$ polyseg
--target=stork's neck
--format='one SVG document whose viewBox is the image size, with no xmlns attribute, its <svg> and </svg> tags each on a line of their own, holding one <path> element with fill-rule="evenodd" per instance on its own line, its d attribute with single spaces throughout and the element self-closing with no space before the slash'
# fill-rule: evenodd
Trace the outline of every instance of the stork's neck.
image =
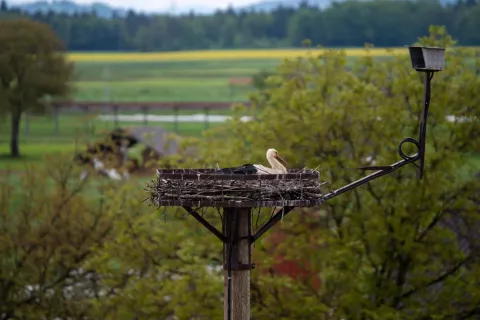
<svg viewBox="0 0 480 320">
<path fill-rule="evenodd" d="M 286 172 L 286 168 L 275 158 L 272 156 L 268 156 L 267 159 L 270 164 L 272 168 L 272 169 L 279 170 Z"/>
</svg>

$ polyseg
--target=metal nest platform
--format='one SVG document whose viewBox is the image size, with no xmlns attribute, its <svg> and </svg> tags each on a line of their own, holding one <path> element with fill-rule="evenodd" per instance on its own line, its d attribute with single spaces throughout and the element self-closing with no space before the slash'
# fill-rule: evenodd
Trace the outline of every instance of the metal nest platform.
<svg viewBox="0 0 480 320">
<path fill-rule="evenodd" d="M 285 174 L 233 174 L 217 173 L 215 169 L 176 169 L 162 170 L 158 169 L 157 178 L 147 185 L 146 190 L 149 194 L 149 203 L 156 206 L 219 207 L 309 207 L 319 205 L 324 201 L 322 187 L 326 182 L 322 183 L 318 171 L 311 169 L 296 169 L 290 170 Z"/>
</svg>

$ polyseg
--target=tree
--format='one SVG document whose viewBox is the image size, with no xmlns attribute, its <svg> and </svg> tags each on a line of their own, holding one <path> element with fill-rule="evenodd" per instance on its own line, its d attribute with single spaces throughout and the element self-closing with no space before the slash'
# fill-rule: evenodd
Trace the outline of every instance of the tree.
<svg viewBox="0 0 480 320">
<path fill-rule="evenodd" d="M 30 167 L 20 176 L 9 174 L 0 176 L 0 320 L 27 319 L 126 319 L 140 318 L 161 319 L 217 319 L 222 315 L 223 271 L 210 267 L 220 265 L 221 245 L 192 219 L 183 219 L 173 210 L 155 212 L 157 208 L 149 207 L 142 202 L 145 195 L 142 189 L 143 185 L 132 181 L 120 184 L 109 180 L 79 179 L 80 171 L 71 161 L 71 154 L 46 156 L 45 165 Z"/>
<path fill-rule="evenodd" d="M 480 187 L 480 180 L 472 174 L 479 168 L 472 166 L 471 155 L 480 150 L 480 98 L 476 92 L 480 83 L 474 49 L 450 48 L 447 54 L 447 68 L 434 76 L 429 120 L 425 178 L 417 181 L 413 165 L 333 199 L 320 208 L 290 214 L 279 228 L 290 237 L 274 249 L 287 259 L 310 265 L 312 278 L 320 274 L 322 279 L 320 291 L 312 286 L 311 279 L 294 281 L 275 272 L 275 258 L 268 249 L 268 236 L 256 246 L 256 269 L 268 270 L 267 274 L 254 272 L 252 282 L 254 297 L 254 317 L 266 319 L 468 319 L 478 315 L 480 271 L 478 252 L 478 240 L 468 235 L 469 226 L 480 226 L 476 200 Z M 375 163 L 382 165 L 398 162 L 397 145 L 404 136 L 418 136 L 418 120 L 421 110 L 423 79 L 411 67 L 408 55 L 399 55 L 383 60 L 374 59 L 365 48 L 365 57 L 350 63 L 342 50 L 287 60 L 278 69 L 279 74 L 270 79 L 276 84 L 267 90 L 268 95 L 251 101 L 256 115 L 256 120 L 245 123 L 239 119 L 245 109 L 242 105 L 235 107 L 236 115 L 226 126 L 213 129 L 202 139 L 192 140 L 199 152 L 200 163 L 184 163 L 188 167 L 218 164 L 225 167 L 264 160 L 265 149 L 275 147 L 290 164 L 290 168 L 319 168 L 322 180 L 331 182 L 328 190 L 342 186 L 362 176 L 364 172 L 350 169 Z M 452 46 L 452 42 L 444 28 L 431 27 L 429 36 L 419 39 L 423 44 Z M 472 117 L 470 122 L 448 121 L 450 115 Z M 415 149 L 405 145 L 404 152 L 415 153 Z M 458 228 L 451 227 L 452 220 L 460 223 Z"/>
<path fill-rule="evenodd" d="M 273 75 L 274 73 L 268 70 L 261 70 L 253 75 L 252 79 L 253 85 L 253 87 L 258 90 L 263 90 L 267 88 L 268 86 L 267 79 Z"/>
<path fill-rule="evenodd" d="M 326 8 L 301 5 L 296 8 L 280 6 L 269 12 L 250 10 L 238 10 L 234 12 L 228 9 L 218 10 L 212 15 L 185 14 L 172 16 L 163 14 L 147 15 L 130 11 L 125 16 L 108 19 L 89 13 L 77 13 L 70 15 L 59 14 L 47 9 L 46 13 L 37 12 L 30 15 L 31 19 L 48 24 L 66 44 L 69 50 L 83 51 L 108 50 L 112 51 L 125 50 L 161 51 L 224 48 L 282 48 L 290 46 L 299 47 L 303 39 L 309 38 L 315 46 L 319 44 L 328 47 L 349 46 L 361 46 L 365 43 L 373 43 L 377 46 L 402 46 L 406 43 L 411 43 L 431 24 L 446 25 L 462 45 L 478 45 L 478 15 L 479 1 L 469 0 L 444 3 L 440 1 L 394 1 L 370 0 L 368 1 L 339 1 Z M 7 11 L 0 11 L 0 19 L 23 15 L 27 15 L 14 8 Z"/>
<path fill-rule="evenodd" d="M 96 280 L 95 270 L 89 270 L 84 267 L 96 246 L 100 246 L 109 239 L 114 221 L 112 212 L 118 208 L 112 203 L 103 204 L 106 193 L 100 188 L 90 190 L 101 196 L 96 199 L 86 197 L 85 191 L 93 186 L 90 181 L 78 179 L 80 172 L 72 163 L 70 156 L 57 155 L 46 158 L 48 164 L 44 167 L 32 167 L 27 169 L 23 177 L 14 176 L 10 174 L 0 176 L 0 319 L 65 318 L 81 318 L 89 312 L 88 291 L 95 288 Z M 90 294 L 96 294 L 93 289 Z"/>
<path fill-rule="evenodd" d="M 69 63 L 62 53 L 63 45 L 51 29 L 45 24 L 25 19 L 14 19 L 10 20 L 0 20 L 0 68 L 0 109 L 11 117 L 11 136 L 10 151 L 12 157 L 20 157 L 19 144 L 19 131 L 22 114 L 29 110 L 36 112 L 44 112 L 48 105 L 48 98 L 67 95 L 70 91 L 69 81 L 73 74 L 73 64 Z"/>
<path fill-rule="evenodd" d="M 222 303 L 223 295 L 223 270 L 218 268 L 221 264 L 221 243 L 193 219 L 182 217 L 172 209 L 153 212 L 155 208 L 140 208 L 138 198 L 130 197 L 129 208 L 139 208 L 128 213 L 122 210 L 118 212 L 113 239 L 95 251 L 95 257 L 91 259 L 88 268 L 95 270 L 105 277 L 101 289 L 112 293 L 93 301 L 92 318 L 97 319 L 132 319 L 136 317 L 142 319 L 219 319 L 223 313 Z"/>
</svg>

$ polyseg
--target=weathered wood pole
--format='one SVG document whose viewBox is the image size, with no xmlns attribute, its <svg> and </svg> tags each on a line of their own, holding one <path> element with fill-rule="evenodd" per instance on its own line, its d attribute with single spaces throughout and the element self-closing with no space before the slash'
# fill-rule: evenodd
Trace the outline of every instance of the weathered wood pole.
<svg viewBox="0 0 480 320">
<path fill-rule="evenodd" d="M 205 129 L 208 129 L 209 127 L 209 107 L 207 107 L 209 106 L 205 107 Z"/>
<path fill-rule="evenodd" d="M 178 118 L 179 114 L 177 113 L 179 113 L 178 106 L 174 105 L 173 107 L 174 115 L 174 132 L 178 134 L 179 133 L 178 122 L 179 122 Z"/>
<path fill-rule="evenodd" d="M 113 107 L 114 117 L 114 124 L 115 128 L 118 128 L 118 122 L 119 124 L 118 115 L 118 106 L 114 105 Z"/>
<path fill-rule="evenodd" d="M 54 109 L 54 133 L 57 134 L 59 133 L 59 108 L 55 106 Z"/>
<path fill-rule="evenodd" d="M 146 106 L 142 106 L 141 109 L 142 107 L 143 117 L 143 123 L 144 125 L 148 125 L 148 112 L 149 108 Z"/>
<path fill-rule="evenodd" d="M 85 134 L 90 134 L 90 127 L 89 122 L 90 124 L 89 115 L 89 108 L 90 107 L 87 106 L 83 107 L 83 108 L 85 120 L 84 125 L 84 130 Z"/>
<path fill-rule="evenodd" d="M 224 208 L 223 225 L 223 232 L 228 242 L 224 244 L 224 283 L 225 287 L 224 292 L 224 320 L 250 320 L 250 280 L 251 258 L 250 235 L 251 237 L 251 208 Z M 230 305 L 229 307 L 229 276 L 228 272 L 229 260 L 229 246 L 232 245 L 231 249 L 231 256 Z M 227 317 L 229 308 L 231 317 Z"/>
<path fill-rule="evenodd" d="M 26 136 L 28 136 L 30 132 L 30 127 L 29 123 L 31 122 L 29 122 L 30 118 L 29 120 L 29 115 L 27 111 L 25 111 L 25 132 Z"/>
</svg>

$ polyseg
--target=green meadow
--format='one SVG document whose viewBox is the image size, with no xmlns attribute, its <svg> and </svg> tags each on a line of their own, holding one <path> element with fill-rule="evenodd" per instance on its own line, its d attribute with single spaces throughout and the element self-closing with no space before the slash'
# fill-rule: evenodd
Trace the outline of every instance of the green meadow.
<svg viewBox="0 0 480 320">
<path fill-rule="evenodd" d="M 151 62 L 77 62 L 73 94 L 72 99 L 82 101 L 127 101 L 131 102 L 150 101 L 167 101 L 210 102 L 208 101 L 237 102 L 246 101 L 253 88 L 248 85 L 229 86 L 229 79 L 250 77 L 260 70 L 272 70 L 278 65 L 279 59 L 271 60 L 180 61 L 168 62 L 161 61 Z M 60 113 L 57 125 L 53 113 L 40 116 L 30 115 L 23 117 L 20 132 L 20 150 L 24 157 L 21 161 L 9 159 L 6 155 L 9 151 L 10 125 L 8 119 L 0 119 L 0 170 L 7 167 L 20 168 L 26 163 L 41 162 L 43 154 L 74 150 L 82 147 L 86 141 L 98 138 L 104 132 L 115 128 L 114 120 L 102 120 L 97 116 L 110 113 L 108 111 L 98 112 L 93 111 L 87 114 L 80 112 L 64 112 Z M 172 122 L 147 122 L 147 125 L 159 126 L 183 136 L 198 136 L 204 130 L 223 123 L 208 122 L 180 122 L 176 125 Z M 157 110 L 148 110 L 151 115 L 174 115 L 173 109 Z M 117 125 L 124 126 L 146 125 L 143 121 L 139 122 L 119 120 Z M 179 110 L 178 116 L 202 113 L 204 111 Z M 229 110 L 210 111 L 212 115 L 229 115 Z M 120 115 L 139 114 L 142 112 L 120 111 Z"/>
<path fill-rule="evenodd" d="M 245 78 L 250 77 L 261 70 L 273 70 L 281 61 L 276 60 L 243 60 L 183 61 L 165 62 L 161 61 L 153 62 L 80 62 L 76 63 L 77 73 L 76 77 L 74 99 L 86 101 L 129 101 L 133 102 L 154 101 L 190 101 L 194 102 L 215 101 L 245 101 L 253 88 L 248 85 L 241 85 L 229 86 L 229 80 L 236 78 Z"/>
<path fill-rule="evenodd" d="M 271 59 L 244 59 L 184 61 L 100 61 L 77 62 L 72 100 L 87 101 L 171 102 L 175 101 L 190 102 L 236 102 L 247 101 L 249 95 L 255 88 L 247 84 L 229 85 L 230 80 L 249 78 L 261 70 L 274 70 L 281 60 L 277 58 Z M 23 156 L 22 160 L 13 160 L 8 158 L 10 135 L 10 119 L 0 118 L 0 171 L 7 168 L 20 169 L 26 164 L 41 162 L 46 153 L 68 152 L 83 149 L 86 142 L 98 139 L 104 132 L 116 128 L 113 119 L 100 119 L 100 114 L 113 116 L 113 112 L 94 110 L 88 113 L 67 111 L 61 112 L 56 122 L 53 114 L 23 117 L 20 130 L 20 150 Z M 145 121 L 124 121 L 120 119 L 117 125 L 121 127 L 143 125 L 159 126 L 183 136 L 199 136 L 205 129 L 223 125 L 221 122 L 195 122 L 181 121 L 176 124 L 172 122 Z M 163 110 L 148 110 L 149 115 L 174 115 L 173 110 L 168 108 Z M 179 110 L 178 116 L 186 115 L 203 114 L 203 110 Z M 229 110 L 210 111 L 209 115 L 230 115 Z M 141 112 L 120 110 L 119 115 L 141 115 Z M 356 59 L 349 56 L 349 60 Z"/>
</svg>

